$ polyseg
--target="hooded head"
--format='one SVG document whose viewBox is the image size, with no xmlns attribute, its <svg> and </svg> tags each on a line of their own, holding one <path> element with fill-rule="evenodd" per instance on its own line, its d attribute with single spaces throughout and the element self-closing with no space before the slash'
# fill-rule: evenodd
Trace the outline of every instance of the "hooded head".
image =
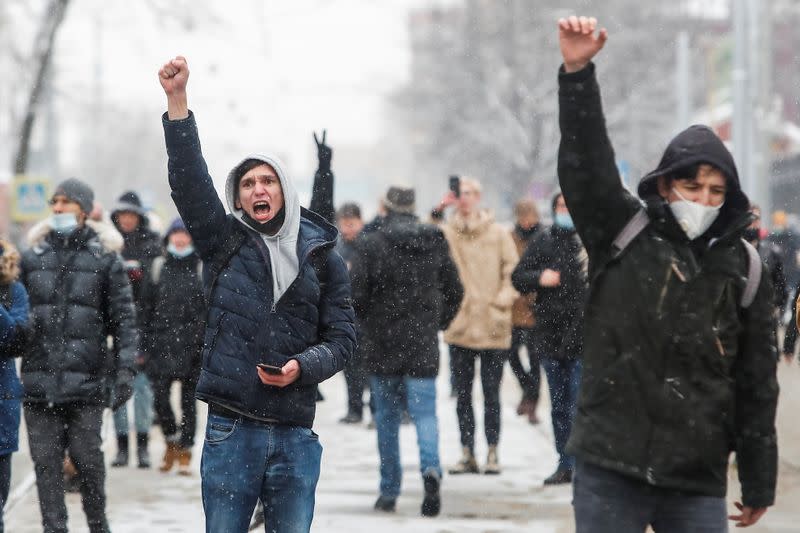
<svg viewBox="0 0 800 533">
<path fill-rule="evenodd" d="M 258 154 L 249 156 L 243 160 L 229 173 L 226 183 L 226 201 L 231 212 L 239 221 L 262 234 L 273 236 L 290 234 L 294 227 L 299 228 L 300 208 L 298 195 L 283 169 L 283 166 L 276 157 Z"/>
<path fill-rule="evenodd" d="M 134 231 L 140 227 L 147 227 L 149 223 L 146 215 L 146 211 L 143 207 L 141 200 L 137 193 L 133 191 L 127 191 L 120 196 L 110 216 L 112 221 L 119 231 L 126 234 Z"/>
<path fill-rule="evenodd" d="M 683 178 L 695 179 L 694 175 L 687 175 L 688 169 L 695 171 L 703 165 L 708 165 L 720 171 L 725 179 L 726 190 L 722 211 L 729 213 L 744 213 L 748 211 L 750 203 L 746 195 L 742 191 L 735 163 L 732 156 L 720 139 L 709 127 L 702 125 L 693 125 L 680 133 L 670 141 L 657 168 L 643 177 L 638 186 L 638 195 L 643 199 L 657 195 L 661 196 L 659 189 L 659 178 L 672 180 Z"/>
<path fill-rule="evenodd" d="M 273 294 L 277 301 L 296 277 L 299 271 L 299 260 L 297 254 L 297 242 L 300 226 L 300 204 L 297 192 L 277 157 L 267 155 L 255 154 L 247 157 L 234 167 L 228 175 L 225 186 L 226 202 L 231 213 L 243 225 L 258 232 L 269 249 L 271 266 L 273 275 Z"/>
</svg>

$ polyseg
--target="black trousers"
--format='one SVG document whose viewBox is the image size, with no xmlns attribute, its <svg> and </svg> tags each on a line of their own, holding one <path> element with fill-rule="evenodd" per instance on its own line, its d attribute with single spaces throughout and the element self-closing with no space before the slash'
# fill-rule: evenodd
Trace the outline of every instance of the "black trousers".
<svg viewBox="0 0 800 533">
<path fill-rule="evenodd" d="M 509 354 L 509 364 L 523 391 L 523 399 L 530 400 L 538 402 L 539 396 L 541 375 L 540 370 L 539 355 L 534 342 L 534 329 L 528 328 L 514 327 L 512 330 L 512 344 Z M 525 369 L 518 352 L 523 345 L 527 349 L 529 364 L 529 369 Z"/>
<path fill-rule="evenodd" d="M 472 400 L 472 392 L 475 373 L 475 360 L 480 358 L 480 376 L 484 399 L 484 427 L 487 445 L 497 445 L 499 441 L 500 429 L 500 399 L 499 390 L 503 369 L 507 355 L 507 350 L 474 350 L 454 345 L 449 345 L 452 373 L 457 395 L 457 412 L 462 446 L 467 447 L 474 451 L 475 421 Z"/>
<path fill-rule="evenodd" d="M 0 533 L 4 532 L 3 510 L 9 495 L 11 474 L 11 453 L 0 455 Z"/>
<path fill-rule="evenodd" d="M 109 529 L 105 512 L 106 497 L 104 456 L 101 447 L 101 428 L 104 406 L 75 403 L 50 405 L 41 403 L 27 403 L 24 410 L 29 439 L 30 450 L 34 465 L 44 533 L 67 533 L 67 511 L 64 498 L 63 463 L 66 449 L 79 473 L 81 495 L 84 513 L 91 533 L 108 533 Z"/>
<path fill-rule="evenodd" d="M 196 406 L 195 391 L 197 383 L 196 379 L 181 380 L 169 377 L 157 377 L 151 380 L 154 391 L 154 407 L 164 436 L 168 439 L 175 436 L 178 431 L 175 414 L 170 402 L 170 390 L 173 382 L 178 380 L 181 384 L 181 407 L 182 415 L 181 420 L 179 445 L 184 448 L 193 448 L 196 429 Z"/>
</svg>

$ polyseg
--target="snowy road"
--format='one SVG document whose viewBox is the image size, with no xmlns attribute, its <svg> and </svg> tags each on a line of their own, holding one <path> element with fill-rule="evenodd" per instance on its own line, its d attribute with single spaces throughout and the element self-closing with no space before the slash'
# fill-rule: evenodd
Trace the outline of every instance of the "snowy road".
<svg viewBox="0 0 800 533">
<path fill-rule="evenodd" d="M 447 533 L 498 532 L 563 533 L 572 531 L 569 487 L 542 488 L 541 481 L 554 469 L 555 461 L 546 402 L 539 407 L 543 423 L 533 427 L 514 414 L 520 391 L 512 375 L 507 370 L 503 383 L 503 406 L 500 458 L 504 471 L 500 476 L 445 476 L 442 489 L 443 499 L 442 515 L 432 520 L 419 517 L 422 488 L 417 467 L 415 434 L 412 426 L 403 426 L 400 439 L 405 477 L 396 515 L 377 514 L 372 510 L 378 483 L 375 433 L 364 426 L 343 426 L 336 422 L 345 410 L 345 387 L 341 373 L 321 386 L 327 400 L 319 404 L 315 427 L 324 446 L 322 474 L 318 488 L 314 532 L 396 532 Z M 199 442 L 193 465 L 195 473 L 191 478 L 160 474 L 157 470 L 108 469 L 108 514 L 114 533 L 173 533 L 202 531 L 204 527 L 199 484 Z M 800 513 L 800 429 L 795 417 L 800 404 L 800 367 L 781 365 L 780 373 L 782 392 L 778 415 L 782 458 L 778 503 L 751 532 L 797 532 Z M 17 497 L 6 517 L 6 531 L 17 533 L 32 533 L 42 531 L 35 488 L 25 489 L 32 477 L 26 442 L 22 442 L 22 452 L 15 455 L 12 493 Z M 447 396 L 448 386 L 444 376 L 439 377 L 439 407 L 442 458 L 445 467 L 457 461 L 460 453 L 454 401 Z M 78 494 L 67 495 L 71 532 L 87 532 Z M 152 453 L 156 460 L 164 450 L 159 428 L 154 427 Z M 485 444 L 478 440 L 478 460 L 485 457 Z M 109 441 L 105 456 L 108 461 L 114 446 Z M 739 494 L 734 480 L 729 493 Z M 482 425 L 480 409 L 476 411 L 479 429 Z M 476 386 L 476 404 L 482 398 Z M 112 437 L 109 426 L 105 436 Z"/>
</svg>

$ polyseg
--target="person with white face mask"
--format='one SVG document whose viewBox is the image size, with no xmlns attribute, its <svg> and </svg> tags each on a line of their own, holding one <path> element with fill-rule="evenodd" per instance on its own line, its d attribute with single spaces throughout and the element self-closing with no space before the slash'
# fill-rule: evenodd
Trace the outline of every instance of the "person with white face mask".
<svg viewBox="0 0 800 533">
<path fill-rule="evenodd" d="M 754 248 L 742 238 L 752 219 L 747 198 L 740 185 L 735 162 L 717 135 L 708 126 L 694 125 L 679 133 L 668 145 L 657 168 L 640 180 L 637 199 L 622 186 L 606 127 L 593 60 L 609 35 L 590 17 L 570 17 L 558 22 L 563 64 L 558 75 L 561 137 L 558 159 L 559 182 L 576 230 L 588 252 L 590 286 L 585 310 L 582 377 L 576 415 L 565 451 L 577 458 L 573 479 L 573 503 L 577 533 L 665 531 L 728 532 L 728 518 L 741 528 L 756 523 L 774 502 L 777 472 L 775 417 L 778 393 L 773 286 Z M 726 510 L 728 458 L 735 451 L 742 497 L 730 514 Z"/>
<path fill-rule="evenodd" d="M 177 217 L 170 225 L 164 238 L 165 253 L 153 260 L 142 288 L 142 302 L 144 330 L 143 346 L 147 357 L 144 368 L 153 386 L 154 405 L 167 445 L 160 472 L 169 472 L 177 463 L 179 475 L 189 475 L 196 430 L 195 390 L 200 371 L 206 307 L 204 300 L 199 256 L 195 252 L 192 239 L 181 219 Z M 181 384 L 181 420 L 176 422 L 176 416 L 170 402 L 170 389 L 175 380 Z"/>
<path fill-rule="evenodd" d="M 139 344 L 131 287 L 119 254 L 120 236 L 108 226 L 87 221 L 88 213 L 92 211 L 94 194 L 89 186 L 75 178 L 58 184 L 51 199 L 52 215 L 46 223 L 33 228 L 29 237 L 32 247 L 22 255 L 20 280 L 25 286 L 30 297 L 31 331 L 22 359 L 21 375 L 24 388 L 24 407 L 31 454 L 34 464 L 44 531 L 67 531 L 67 524 L 62 469 L 66 449 L 80 474 L 80 491 L 90 532 L 108 532 L 109 526 L 105 512 L 105 465 L 101 443 L 102 415 L 105 407 L 117 407 L 130 398 L 135 374 L 134 359 Z M 114 337 L 116 353 L 109 350 L 107 338 Z"/>
</svg>

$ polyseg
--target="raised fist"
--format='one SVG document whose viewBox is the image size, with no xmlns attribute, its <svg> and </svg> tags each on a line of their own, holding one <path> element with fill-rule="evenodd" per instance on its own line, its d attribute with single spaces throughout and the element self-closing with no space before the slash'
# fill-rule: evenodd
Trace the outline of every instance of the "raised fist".
<svg viewBox="0 0 800 533">
<path fill-rule="evenodd" d="M 161 85 L 168 97 L 185 93 L 189 74 L 188 64 L 183 56 L 177 56 L 162 66 L 158 74 Z"/>
<path fill-rule="evenodd" d="M 562 18 L 558 20 L 559 32 L 559 42 L 566 72 L 575 72 L 584 68 L 603 47 L 608 37 L 607 29 L 603 28 L 595 36 L 595 30 L 597 26 L 597 21 L 594 17 L 572 16 L 567 19 Z"/>
</svg>

